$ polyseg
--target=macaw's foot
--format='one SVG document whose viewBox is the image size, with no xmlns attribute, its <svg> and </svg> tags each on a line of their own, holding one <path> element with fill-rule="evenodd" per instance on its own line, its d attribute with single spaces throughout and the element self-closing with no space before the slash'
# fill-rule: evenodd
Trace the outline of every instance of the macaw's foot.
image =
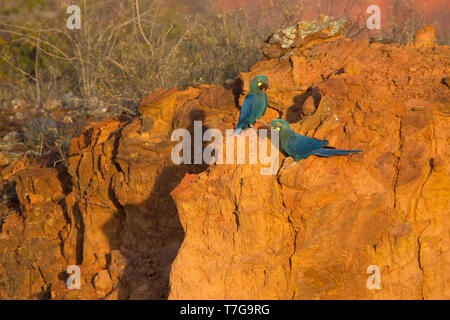
<svg viewBox="0 0 450 320">
<path fill-rule="evenodd" d="M 285 170 L 297 165 L 299 165 L 299 163 L 295 161 L 293 157 L 288 157 L 284 159 L 283 164 L 283 170 Z"/>
<path fill-rule="evenodd" d="M 299 163 L 294 161 L 295 162 L 293 162 L 288 165 L 287 165 L 285 169 L 290 169 L 288 168 L 294 167 L 299 165 Z"/>
<path fill-rule="evenodd" d="M 254 128 L 258 130 L 259 129 L 263 127 L 265 127 L 258 121 L 254 123 Z"/>
<path fill-rule="evenodd" d="M 254 124 L 255 129 L 266 128 L 270 128 L 270 125 L 267 123 L 261 120 L 257 120 Z"/>
</svg>

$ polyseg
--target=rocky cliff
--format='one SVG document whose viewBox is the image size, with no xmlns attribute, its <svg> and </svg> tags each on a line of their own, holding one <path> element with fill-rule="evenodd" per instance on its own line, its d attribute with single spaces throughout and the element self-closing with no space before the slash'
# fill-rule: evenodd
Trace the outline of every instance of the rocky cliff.
<svg viewBox="0 0 450 320">
<path fill-rule="evenodd" d="M 206 86 L 156 91 L 142 101 L 139 117 L 127 122 L 110 120 L 90 125 L 80 137 L 72 141 L 67 170 L 51 168 L 44 160 L 32 163 L 26 159 L 2 168 L 3 189 L 14 193 L 0 209 L 0 298 L 113 299 L 415 299 L 450 298 L 450 233 L 449 135 L 450 131 L 449 74 L 450 58 L 448 46 L 436 46 L 426 33 L 413 45 L 384 44 L 350 40 L 332 32 L 333 39 L 315 38 L 314 43 L 291 47 L 283 59 L 269 57 L 224 86 Z M 173 165 L 171 151 L 175 144 L 170 138 L 174 129 L 186 128 L 193 133 L 195 120 L 201 120 L 204 128 L 226 129 L 234 127 L 251 78 L 264 73 L 271 80 L 268 92 L 270 107 L 262 120 L 268 121 L 280 117 L 289 121 L 297 132 L 329 141 L 333 147 L 364 150 L 360 155 L 330 158 L 311 157 L 294 166 L 281 152 L 280 167 L 275 175 L 260 175 L 261 164 Z M 71 290 L 66 287 L 68 265 L 79 265 L 81 270 L 81 290 Z M 381 289 L 369 290 L 366 285 L 370 265 L 380 266 Z"/>
</svg>

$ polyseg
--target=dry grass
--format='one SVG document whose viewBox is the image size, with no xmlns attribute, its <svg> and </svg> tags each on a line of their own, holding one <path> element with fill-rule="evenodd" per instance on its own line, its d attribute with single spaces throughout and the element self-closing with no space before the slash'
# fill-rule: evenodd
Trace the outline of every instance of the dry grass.
<svg viewBox="0 0 450 320">
<path fill-rule="evenodd" d="M 28 82 L 31 86 L 24 95 L 29 103 L 45 108 L 48 102 L 69 91 L 81 99 L 82 106 L 92 109 L 106 108 L 117 113 L 127 112 L 132 116 L 135 107 L 142 97 L 156 88 L 181 87 L 203 83 L 219 83 L 237 75 L 239 71 L 246 70 L 260 58 L 259 47 L 264 34 L 259 35 L 252 29 L 243 13 L 219 15 L 209 14 L 188 14 L 182 9 L 168 9 L 156 1 L 139 2 L 135 0 L 109 1 L 83 1 L 83 17 L 81 30 L 68 30 L 60 19 L 48 25 L 32 26 L 4 25 L 0 27 L 1 34 L 18 44 L 31 46 L 31 52 L 25 52 L 32 63 L 23 66 L 20 62 L 10 57 L 3 57 L 3 62 L 10 69 L 14 69 L 16 78 Z"/>
<path fill-rule="evenodd" d="M 0 101 L 3 110 L 17 97 L 22 98 L 29 107 L 26 118 L 19 126 L 29 148 L 40 154 L 44 151 L 59 146 L 59 152 L 65 150 L 71 137 L 79 135 L 84 125 L 88 122 L 121 115 L 131 118 L 135 116 L 139 101 L 156 88 L 183 87 L 205 83 L 220 83 L 246 70 L 262 57 L 259 48 L 264 34 L 252 27 L 244 13 L 240 11 L 229 14 L 217 15 L 207 11 L 200 14 L 188 14 L 184 8 L 168 8 L 158 1 L 114 0 L 81 1 L 82 15 L 82 30 L 70 30 L 66 28 L 65 6 L 56 0 L 47 2 L 40 7 L 50 8 L 57 12 L 57 19 L 35 21 L 19 24 L 20 19 L 12 19 L 0 25 Z M 34 10 L 23 8 L 19 15 L 33 17 Z M 61 99 L 65 96 L 73 97 L 69 99 Z"/>
</svg>

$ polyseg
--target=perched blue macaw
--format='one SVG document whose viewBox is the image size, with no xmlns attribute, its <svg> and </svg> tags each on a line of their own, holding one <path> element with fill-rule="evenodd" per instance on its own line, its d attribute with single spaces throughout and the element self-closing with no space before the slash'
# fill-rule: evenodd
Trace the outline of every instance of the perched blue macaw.
<svg viewBox="0 0 450 320">
<path fill-rule="evenodd" d="M 268 79 L 265 75 L 260 75 L 254 78 L 253 78 L 250 84 L 250 93 L 246 97 L 241 108 L 238 123 L 234 135 L 237 135 L 241 133 L 246 129 L 251 126 L 265 114 L 268 104 L 268 95 L 264 92 L 268 87 Z"/>
<path fill-rule="evenodd" d="M 350 154 L 352 153 L 361 152 L 361 150 L 347 150 L 327 148 L 328 142 L 327 140 L 321 140 L 301 135 L 295 132 L 290 128 L 290 124 L 286 121 L 281 119 L 276 119 L 271 122 L 271 127 L 279 131 L 279 136 L 282 149 L 290 156 L 294 158 L 296 162 L 302 159 L 305 159 L 312 155 L 323 157 L 327 157 Z"/>
</svg>

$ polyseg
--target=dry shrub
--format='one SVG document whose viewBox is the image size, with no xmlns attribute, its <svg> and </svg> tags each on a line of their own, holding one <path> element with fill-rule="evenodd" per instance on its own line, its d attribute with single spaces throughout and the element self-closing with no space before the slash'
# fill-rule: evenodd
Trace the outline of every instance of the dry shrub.
<svg viewBox="0 0 450 320">
<path fill-rule="evenodd" d="M 36 19 L 40 14 L 34 9 L 26 6 L 27 1 L 23 1 L 15 19 L 8 19 L 0 25 L 0 89 L 3 106 L 7 106 L 14 97 L 21 96 L 31 108 L 22 128 L 28 147 L 40 152 L 44 149 L 57 147 L 54 143 L 68 144 L 63 138 L 79 134 L 85 123 L 122 114 L 131 118 L 135 116 L 138 103 L 146 95 L 156 88 L 184 87 L 206 83 L 221 83 L 247 69 L 261 58 L 259 49 L 262 39 L 265 35 L 252 26 L 243 11 L 219 15 L 206 9 L 201 13 L 188 13 L 187 8 L 168 7 L 159 1 L 122 0 L 118 1 L 99 0 L 81 2 L 82 16 L 82 30 L 69 30 L 66 26 L 66 6 L 55 0 L 39 6 L 40 10 L 51 9 L 57 13 L 55 19 Z M 67 130 L 67 124 L 75 126 L 78 130 Z M 26 17 L 32 17 L 28 23 L 19 23 Z M 71 103 L 65 96 L 70 96 L 78 103 Z"/>
</svg>

